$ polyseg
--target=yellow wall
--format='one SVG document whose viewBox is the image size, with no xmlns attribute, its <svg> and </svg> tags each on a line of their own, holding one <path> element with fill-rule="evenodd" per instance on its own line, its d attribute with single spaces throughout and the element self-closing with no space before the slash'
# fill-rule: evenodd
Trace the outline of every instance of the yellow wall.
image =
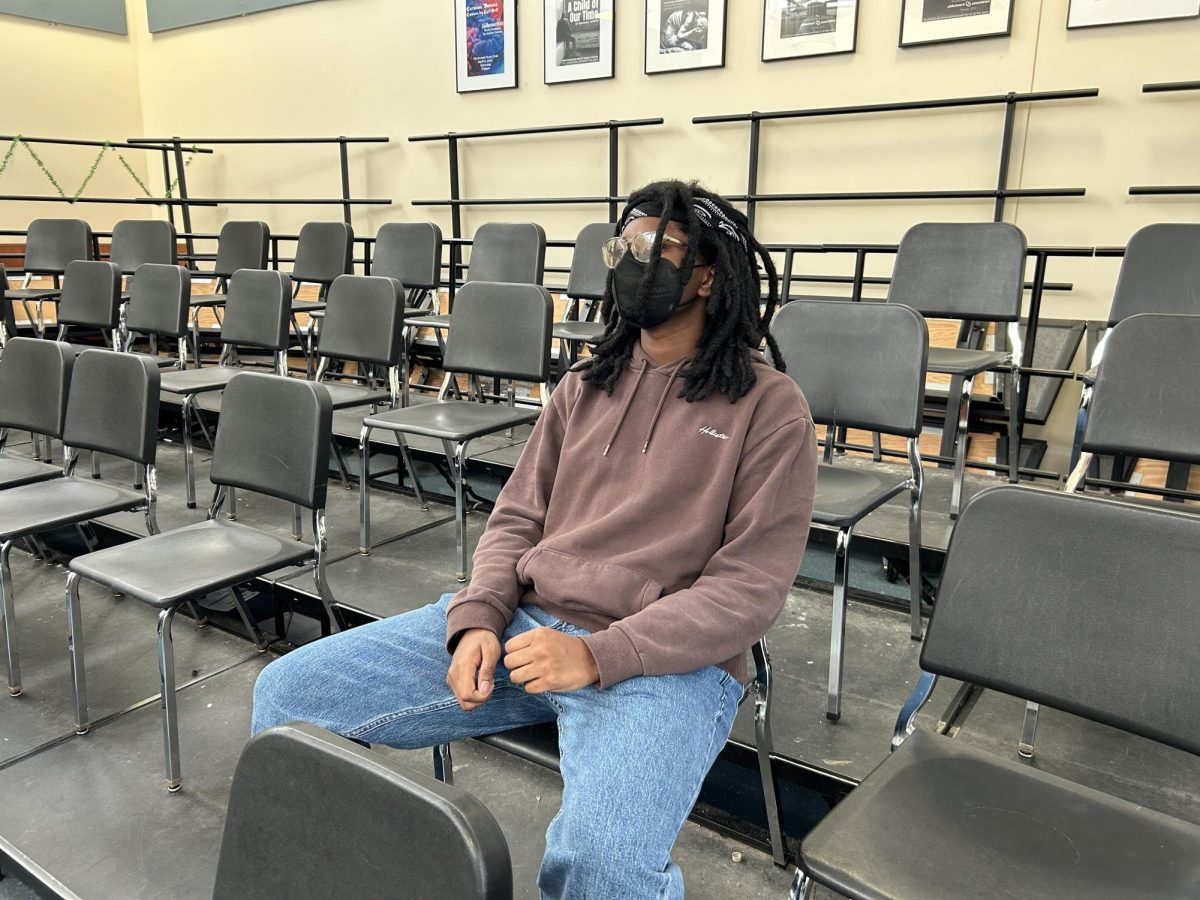
<svg viewBox="0 0 1200 900">
<path fill-rule="evenodd" d="M 0 121 L 0 133 L 44 137 L 123 140 L 143 130 L 136 58 L 131 38 L 0 15 L 0 44 L 3 48 L 4 72 Z M 97 230 L 108 230 L 117 219 L 145 217 L 150 211 L 130 206 L 50 203 L 0 203 L 0 229 L 24 229 L 33 217 L 79 217 L 88 219 Z M 34 149 L 68 195 L 73 195 L 95 160 L 100 148 L 35 145 Z M 0 194 L 44 195 L 56 193 L 30 156 L 18 146 L 6 173 L 0 177 Z M 136 184 L 110 150 L 84 194 L 93 196 L 132 197 L 139 192 Z M 135 151 L 121 151 L 142 180 L 146 179 L 148 154 Z M 8 148 L 8 142 L 0 142 L 0 159 Z M 14 240 L 0 237 L 0 244 Z"/>
<path fill-rule="evenodd" d="M 731 0 L 725 69 L 644 77 L 642 73 L 642 0 L 617 0 L 617 76 L 614 80 L 551 86 L 542 84 L 542 3 L 526 0 L 519 5 L 520 89 L 458 96 L 454 89 L 453 4 L 447 0 L 333 0 L 156 35 L 146 33 L 144 2 L 129 0 L 129 40 L 6 19 L 1 23 L 12 71 L 37 72 L 50 86 L 6 101 L 5 128 L 75 134 L 236 135 L 378 134 L 391 137 L 391 145 L 362 145 L 351 150 L 352 187 L 358 195 L 392 197 L 394 206 L 356 209 L 356 230 L 369 235 L 386 221 L 432 219 L 449 231 L 448 211 L 411 206 L 409 200 L 448 194 L 445 145 L 407 143 L 412 134 L 662 115 L 665 126 L 627 132 L 622 148 L 622 192 L 661 176 L 698 177 L 717 190 L 744 191 L 748 126 L 692 126 L 695 115 L 1023 91 L 1099 87 L 1100 98 L 1023 107 L 1016 124 L 1010 187 L 1086 186 L 1085 198 L 1010 201 L 1007 216 L 1040 245 L 1120 245 L 1146 222 L 1197 220 L 1197 199 L 1129 198 L 1129 184 L 1200 182 L 1200 94 L 1142 95 L 1142 83 L 1200 79 L 1200 19 L 1066 32 L 1067 0 L 1016 0 L 1012 37 L 898 50 L 899 1 L 863 0 L 855 55 L 760 63 L 761 0 Z M 766 192 L 991 187 L 995 178 L 1003 110 L 996 108 L 765 123 L 760 189 Z M 598 194 L 606 188 L 606 141 L 599 134 L 483 140 L 463 145 L 464 194 L 476 196 Z M 905 203 L 780 204 L 761 208 L 759 236 L 768 242 L 895 241 L 915 221 L 991 219 L 990 201 Z M 187 170 L 192 195 L 287 197 L 337 194 L 340 186 L 334 147 L 222 147 Z M 1050 278 L 1075 283 L 1075 291 L 1047 296 L 1045 315 L 1099 319 L 1107 308 L 1118 262 L 1089 259 L 1053 263 Z M 606 217 L 597 206 L 467 209 L 466 233 L 488 219 L 541 221 L 552 238 L 572 237 L 583 223 Z M 214 230 L 226 218 L 264 218 L 277 233 L 297 230 L 307 219 L 340 217 L 338 207 L 236 207 L 196 211 L 195 227 Z M 845 256 L 809 258 L 808 271 L 849 273 Z M 75 90 L 82 77 L 88 86 L 115 84 L 96 101 Z M 126 210 L 95 206 L 87 211 L 99 225 Z M 128 190 L 119 170 L 95 189 Z M 33 211 L 23 208 L 2 213 L 4 222 L 20 222 Z M 887 275 L 891 258 L 879 257 L 868 273 Z M 156 165 L 150 183 L 161 187 Z"/>
</svg>

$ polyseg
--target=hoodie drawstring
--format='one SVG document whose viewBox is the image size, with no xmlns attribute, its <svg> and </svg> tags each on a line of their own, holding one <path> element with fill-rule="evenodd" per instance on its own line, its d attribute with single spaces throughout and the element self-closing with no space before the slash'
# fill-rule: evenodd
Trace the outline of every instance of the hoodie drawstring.
<svg viewBox="0 0 1200 900">
<path fill-rule="evenodd" d="M 603 451 L 601 456 L 607 456 L 609 450 L 614 442 L 632 404 L 642 381 L 650 367 L 649 360 L 643 360 L 642 367 L 632 389 L 627 398 L 615 425 Z"/>
<path fill-rule="evenodd" d="M 647 452 L 662 411 L 669 396 L 679 371 L 688 360 L 684 358 L 677 363 L 670 372 L 666 386 L 660 397 L 658 405 L 649 426 L 642 452 L 643 454 Z"/>
</svg>

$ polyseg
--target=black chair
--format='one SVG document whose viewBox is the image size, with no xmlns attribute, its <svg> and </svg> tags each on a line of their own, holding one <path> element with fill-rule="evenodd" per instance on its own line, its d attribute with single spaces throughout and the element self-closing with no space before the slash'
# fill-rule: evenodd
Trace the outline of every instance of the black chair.
<svg viewBox="0 0 1200 900">
<path fill-rule="evenodd" d="M 178 264 L 178 247 L 176 229 L 171 222 L 159 220 L 123 220 L 114 224 L 108 260 L 118 266 L 124 276 L 133 276 L 139 267 L 148 263 L 174 266 Z"/>
<path fill-rule="evenodd" d="M 813 880 L 855 900 L 995 898 L 1195 897 L 1200 889 L 1200 827 L 923 729 L 913 729 L 915 717 L 942 675 L 1038 702 L 1200 756 L 1200 711 L 1196 675 L 1200 667 L 1200 607 L 1194 601 L 1196 547 L 1200 546 L 1200 519 L 1111 501 L 1003 485 L 983 492 L 967 502 L 950 541 L 940 591 L 920 658 L 924 674 L 896 724 L 895 751 L 804 838 L 793 897 L 805 897 Z"/>
<path fill-rule="evenodd" d="M 406 307 L 424 307 L 439 288 L 442 245 L 442 235 L 439 227 L 431 223 L 389 223 L 380 227 L 373 247 L 370 274 L 398 280 L 407 291 Z"/>
<path fill-rule="evenodd" d="M 191 296 L 193 341 L 197 352 L 197 366 L 200 366 L 199 351 L 200 344 L 199 321 L 199 309 L 207 307 L 212 308 L 219 326 L 222 319 L 221 311 L 228 291 L 228 282 L 234 273 L 242 269 L 267 269 L 271 230 L 266 223 L 258 221 L 230 221 L 223 224 L 219 232 L 216 258 L 211 272 L 190 271 L 193 278 L 217 279 L 213 293 Z"/>
<path fill-rule="evenodd" d="M 541 286 L 471 282 L 460 289 L 451 318 L 453 329 L 443 362 L 448 382 L 456 375 L 485 376 L 536 383 L 545 386 L 550 374 L 550 339 L 553 304 L 548 292 Z M 365 417 L 360 437 L 360 553 L 370 554 L 369 469 L 369 438 L 374 428 L 393 432 L 408 461 L 404 435 L 419 435 L 441 441 L 454 485 L 456 502 L 458 581 L 467 580 L 465 485 L 466 448 L 475 439 L 537 420 L 538 409 L 515 407 L 511 384 L 506 405 L 464 401 L 439 401 Z M 423 508 L 426 504 L 415 474 L 411 481 Z"/>
<path fill-rule="evenodd" d="M 562 321 L 555 323 L 552 337 L 559 342 L 559 360 L 560 378 L 568 366 L 577 361 L 580 344 L 597 342 L 604 332 L 605 324 L 599 320 L 600 302 L 606 289 L 609 271 L 604 264 L 601 249 L 603 245 L 616 232 L 617 226 L 612 223 L 595 223 L 583 227 L 576 239 L 566 293 L 568 300 Z"/>
<path fill-rule="evenodd" d="M 62 438 L 69 386 L 75 355 L 71 349 L 59 343 L 29 338 L 13 338 L 9 342 L 0 361 L 0 490 L 59 477 L 63 472 L 62 468 L 37 459 L 19 458 L 2 453 L 10 429 L 24 430 L 48 440 L 44 454 L 35 446 L 36 456 L 50 459 L 50 440 Z"/>
<path fill-rule="evenodd" d="M 323 900 L 334 897 L 422 900 L 512 900 L 512 866 L 506 841 L 493 816 L 472 795 L 420 775 L 354 743 L 304 722 L 270 728 L 255 736 L 244 749 L 235 771 L 212 900 Z M 265 845 L 287 851 L 262 853 Z"/>
<path fill-rule="evenodd" d="M 74 261 L 68 265 L 63 278 L 63 286 L 59 299 L 57 341 L 66 343 L 69 328 L 73 327 L 99 330 L 104 340 L 114 349 L 121 348 L 121 337 L 119 331 L 121 307 L 121 272 L 114 263 L 100 261 Z M 88 349 L 88 345 L 68 344 L 78 352 Z"/>
<path fill-rule="evenodd" d="M 920 517 L 923 475 L 918 439 L 921 431 L 928 332 L 924 319 L 916 311 L 896 303 L 850 303 L 843 301 L 791 301 L 776 314 L 771 328 L 792 376 L 807 397 L 814 422 L 826 426 L 824 461 L 819 467 L 812 520 L 813 526 L 836 531 L 833 615 L 826 717 L 836 722 L 841 716 L 841 690 L 850 540 L 857 523 L 892 498 L 907 491 L 909 497 L 910 635 L 915 640 L 921 639 Z M 844 426 L 906 437 L 910 472 L 906 479 L 879 467 L 833 465 L 832 445 L 835 432 Z"/>
<path fill-rule="evenodd" d="M 45 326 L 42 314 L 43 302 L 54 302 L 60 293 L 61 281 L 70 263 L 77 260 L 94 260 L 95 244 L 91 228 L 85 221 L 72 219 L 38 219 L 30 223 L 27 233 L 23 266 L 24 278 L 21 288 L 7 292 L 10 300 L 21 300 L 27 321 L 33 324 L 39 337 L 45 337 Z M 53 277 L 53 288 L 30 288 L 30 282 L 34 276 Z M 36 303 L 36 317 L 30 310 L 30 301 Z"/>
<path fill-rule="evenodd" d="M 927 223 L 914 226 L 903 236 L 897 255 L 887 301 L 908 305 L 928 318 L 952 319 L 967 323 L 1006 323 L 1011 351 L 974 349 L 969 345 L 951 348 L 931 347 L 928 356 L 928 372 L 952 376 L 946 403 L 946 434 L 950 433 L 956 394 L 958 398 L 957 427 L 953 448 L 953 479 L 950 515 L 956 517 L 961 506 L 972 389 L 976 376 L 987 371 L 1007 371 L 1004 399 L 1007 409 L 1008 475 L 1010 483 L 1018 480 L 1020 426 L 1019 375 L 1022 342 L 1019 327 L 1027 246 L 1023 233 L 1013 225 L 1002 223 Z M 951 448 L 943 441 L 942 455 L 948 454 Z"/>
<path fill-rule="evenodd" d="M 540 285 L 543 281 L 546 243 L 545 233 L 541 226 L 534 223 L 486 223 L 477 230 L 473 238 L 471 255 L 467 268 L 467 283 L 478 281 L 500 283 Z M 434 329 L 443 354 L 445 350 L 444 339 L 440 332 L 450 327 L 450 316 L 446 314 L 426 316 L 412 320 L 409 324 L 415 327 L 426 327 Z M 456 278 L 458 273 L 451 271 L 451 277 Z"/>
<path fill-rule="evenodd" d="M 150 339 L 150 355 L 160 367 L 184 369 L 187 363 L 191 280 L 187 269 L 176 265 L 147 263 L 138 267 L 131 284 L 125 318 L 124 351 L 130 352 L 135 335 L 144 335 Z M 157 342 L 160 337 L 174 339 L 177 349 L 177 358 L 162 357 L 157 354 Z"/>
<path fill-rule="evenodd" d="M 4 266 L 0 263 L 0 353 L 9 339 L 18 336 L 14 310 L 11 301 L 8 296 L 9 288 L 7 277 L 7 272 Z"/>
<path fill-rule="evenodd" d="M 326 586 L 324 574 L 326 543 L 324 515 L 332 412 L 327 390 L 311 382 L 257 373 L 240 373 L 227 384 L 210 476 L 216 488 L 206 521 L 72 559 L 66 589 L 77 733 L 89 730 L 79 600 L 79 579 L 86 578 L 146 604 L 158 611 L 158 650 L 166 757 L 166 788 L 178 791 L 181 781 L 171 623 L 180 605 L 216 590 L 232 587 L 236 606 L 259 651 L 266 651 L 266 643 L 236 586 L 271 571 L 312 561 L 315 584 L 332 628 L 339 631 L 344 625 Z M 312 511 L 314 543 L 310 546 L 219 517 L 227 488 L 244 488 L 300 505 Z"/>
<path fill-rule="evenodd" d="M 159 401 L 159 369 L 144 356 L 93 350 L 81 352 L 73 367 L 62 438 L 69 450 L 63 477 L 0 491 L 0 598 L 5 626 L 9 693 L 15 696 L 22 692 L 9 556 L 15 541 L 64 526 L 79 525 L 113 512 L 144 510 L 147 530 L 152 534 L 158 531 L 155 516 L 156 494 L 154 469 Z M 143 493 L 73 474 L 81 450 L 113 454 L 147 468 Z"/>
<path fill-rule="evenodd" d="M 196 423 L 204 424 L 194 411 L 199 394 L 223 390 L 241 369 L 233 364 L 233 348 L 240 346 L 270 351 L 275 356 L 275 371 L 280 375 L 287 375 L 285 354 L 289 339 L 289 323 L 291 319 L 291 295 L 287 277 L 276 270 L 244 269 L 235 273 L 229 278 L 225 318 L 221 332 L 223 350 L 218 366 L 165 372 L 162 379 L 162 390 L 183 398 L 181 412 L 184 447 L 186 505 L 189 509 L 196 507 L 193 429 Z M 236 516 L 236 502 L 231 488 L 229 501 L 231 513 Z M 293 530 L 299 539 L 298 529 Z"/>
<path fill-rule="evenodd" d="M 315 368 L 313 349 L 319 318 L 309 318 L 307 330 L 302 330 L 297 316 L 301 313 L 324 312 L 329 288 L 338 276 L 353 273 L 353 230 L 348 224 L 337 222 L 308 222 L 300 231 L 293 268 L 289 276 L 294 284 L 292 318 L 299 345 L 307 360 L 306 373 L 311 379 Z M 318 299 L 314 301 L 299 300 L 298 295 L 305 282 L 319 285 Z"/>
<path fill-rule="evenodd" d="M 334 411 L 369 405 L 373 414 L 381 403 L 394 410 L 402 403 L 403 386 L 407 381 L 404 338 L 405 298 L 402 284 L 388 277 L 344 275 L 336 279 L 329 289 L 326 312 L 315 353 L 320 358 L 314 379 L 328 389 Z M 327 380 L 331 377 L 349 378 L 344 372 L 331 376 L 331 366 L 354 362 L 360 367 L 354 383 Z M 333 453 L 338 470 L 344 484 L 349 487 L 347 471 L 339 449 L 334 442 Z"/>
</svg>

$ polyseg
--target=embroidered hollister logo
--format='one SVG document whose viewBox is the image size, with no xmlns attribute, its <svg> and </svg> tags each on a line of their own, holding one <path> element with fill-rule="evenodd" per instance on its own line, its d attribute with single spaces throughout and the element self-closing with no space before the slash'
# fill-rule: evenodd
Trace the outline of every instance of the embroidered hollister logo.
<svg viewBox="0 0 1200 900">
<path fill-rule="evenodd" d="M 704 426 L 699 429 L 700 434 L 712 437 L 721 440 L 728 440 L 729 436 L 714 429 L 708 426 Z"/>
</svg>

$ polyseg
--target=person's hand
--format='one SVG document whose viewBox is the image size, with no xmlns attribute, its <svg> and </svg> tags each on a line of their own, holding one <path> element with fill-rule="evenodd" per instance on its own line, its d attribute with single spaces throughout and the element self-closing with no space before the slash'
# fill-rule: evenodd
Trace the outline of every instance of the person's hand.
<svg viewBox="0 0 1200 900">
<path fill-rule="evenodd" d="M 468 630 L 462 634 L 454 651 L 445 681 L 453 692 L 461 708 L 465 711 L 471 711 L 482 705 L 492 695 L 494 670 L 500 655 L 500 646 L 498 637 L 488 629 L 477 628 Z"/>
<path fill-rule="evenodd" d="M 511 638 L 505 645 L 504 665 L 509 669 L 511 682 L 523 686 L 528 693 L 577 690 L 595 683 L 600 679 L 594 657 L 581 638 L 565 634 L 552 628 L 541 627 Z"/>
</svg>

